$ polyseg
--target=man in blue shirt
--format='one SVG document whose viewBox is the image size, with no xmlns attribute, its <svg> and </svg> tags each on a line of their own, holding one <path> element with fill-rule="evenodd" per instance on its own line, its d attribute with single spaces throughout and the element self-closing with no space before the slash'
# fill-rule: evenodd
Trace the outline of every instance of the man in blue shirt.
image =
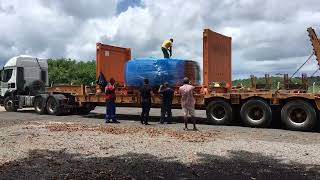
<svg viewBox="0 0 320 180">
<path fill-rule="evenodd" d="M 161 116 L 160 123 L 163 124 L 165 120 L 168 123 L 166 124 L 171 124 L 172 120 L 172 113 L 171 109 L 173 96 L 174 95 L 174 91 L 169 87 L 167 82 L 164 83 L 164 84 L 160 86 L 159 91 L 158 91 L 161 97 L 162 97 L 161 112 Z M 166 117 L 167 115 L 167 119 Z"/>
</svg>

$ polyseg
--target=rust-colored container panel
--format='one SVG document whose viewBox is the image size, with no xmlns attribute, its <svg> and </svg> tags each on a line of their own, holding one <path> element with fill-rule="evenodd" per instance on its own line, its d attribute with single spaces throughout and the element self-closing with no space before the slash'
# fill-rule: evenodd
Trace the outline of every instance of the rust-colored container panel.
<svg viewBox="0 0 320 180">
<path fill-rule="evenodd" d="M 232 38 L 219 34 L 208 29 L 204 29 L 203 36 L 203 86 L 208 87 L 211 82 L 222 82 L 227 83 L 231 86 L 232 79 L 231 72 L 231 44 Z"/>
<path fill-rule="evenodd" d="M 112 46 L 99 43 L 97 43 L 96 48 L 96 78 L 98 78 L 99 74 L 102 72 L 107 81 L 108 80 L 112 77 L 113 78 L 118 82 L 123 85 L 125 81 L 124 74 L 124 69 L 125 65 L 131 58 L 131 49 L 129 48 L 125 48 Z"/>
</svg>

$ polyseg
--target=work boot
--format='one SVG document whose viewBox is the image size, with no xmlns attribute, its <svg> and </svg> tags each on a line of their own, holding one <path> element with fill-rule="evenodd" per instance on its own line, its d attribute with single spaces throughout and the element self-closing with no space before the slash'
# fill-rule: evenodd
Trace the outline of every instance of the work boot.
<svg viewBox="0 0 320 180">
<path fill-rule="evenodd" d="M 145 123 L 143 124 L 148 125 L 150 125 L 148 122 L 149 119 L 147 118 L 145 118 Z"/>
<path fill-rule="evenodd" d="M 121 123 L 119 121 L 115 120 L 113 120 L 112 123 Z"/>
</svg>

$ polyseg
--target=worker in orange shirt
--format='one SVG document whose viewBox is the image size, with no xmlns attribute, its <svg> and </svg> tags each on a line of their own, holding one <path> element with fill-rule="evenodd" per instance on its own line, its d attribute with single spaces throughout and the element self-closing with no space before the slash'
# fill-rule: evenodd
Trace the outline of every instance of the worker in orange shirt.
<svg viewBox="0 0 320 180">
<path fill-rule="evenodd" d="M 161 48 L 165 59 L 166 58 L 170 58 L 172 55 L 172 51 L 173 39 L 171 38 L 170 40 L 166 40 L 162 43 L 162 47 Z"/>
</svg>

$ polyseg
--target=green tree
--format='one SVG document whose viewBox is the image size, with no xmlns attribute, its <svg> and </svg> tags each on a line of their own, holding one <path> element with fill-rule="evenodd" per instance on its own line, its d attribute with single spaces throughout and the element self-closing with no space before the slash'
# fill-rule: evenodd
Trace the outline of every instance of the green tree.
<svg viewBox="0 0 320 180">
<path fill-rule="evenodd" d="M 59 84 L 82 84 L 89 85 L 93 82 L 95 82 L 96 77 L 95 72 L 96 62 L 94 61 L 78 61 L 70 59 L 61 58 L 59 59 L 50 59 L 48 60 L 49 70 L 49 81 L 50 83 Z"/>
</svg>

